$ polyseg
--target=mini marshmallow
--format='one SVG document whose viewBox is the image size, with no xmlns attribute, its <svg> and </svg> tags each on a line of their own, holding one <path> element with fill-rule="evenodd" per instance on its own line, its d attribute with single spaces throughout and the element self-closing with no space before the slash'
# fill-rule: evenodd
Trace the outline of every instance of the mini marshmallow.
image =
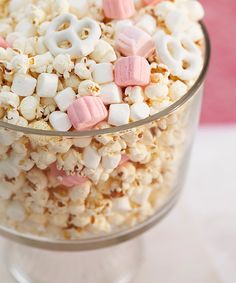
<svg viewBox="0 0 236 283">
<path fill-rule="evenodd" d="M 7 49 L 9 46 L 10 48 L 10 46 L 7 41 L 5 41 L 1 36 L 0 38 L 0 48 L 1 48 Z"/>
<path fill-rule="evenodd" d="M 58 131 L 68 131 L 72 126 L 72 125 L 68 116 L 66 113 L 59 111 L 54 111 L 49 115 L 49 119 L 50 123 L 55 130 Z"/>
<path fill-rule="evenodd" d="M 150 76 L 151 72 L 149 63 L 144 57 L 136 56 L 131 56 L 127 57 L 121 58 L 115 62 L 115 80 L 116 84 L 122 87 L 133 86 L 143 86 L 147 85 L 150 81 Z"/>
<path fill-rule="evenodd" d="M 96 45 L 94 50 L 90 55 L 91 59 L 92 59 L 99 63 L 103 63 L 108 62 L 106 63 L 113 62 L 117 59 L 117 57 L 115 51 L 113 48 L 107 41 L 100 39 Z"/>
<path fill-rule="evenodd" d="M 89 9 L 89 5 L 88 0 L 79 0 L 81 1 L 75 0 L 68 0 L 69 4 L 69 8 L 72 13 L 75 14 L 78 18 L 82 18 L 83 17 L 88 13 Z"/>
<path fill-rule="evenodd" d="M 80 137 L 82 138 L 77 138 L 73 139 L 73 143 L 75 147 L 84 148 L 90 145 L 90 144 L 92 140 L 92 138 L 90 137 Z"/>
<path fill-rule="evenodd" d="M 149 34 L 152 35 L 155 33 L 156 27 L 156 20 L 151 16 L 147 14 L 147 15 L 142 16 L 138 21 L 136 24 L 136 26 L 144 31 Z"/>
<path fill-rule="evenodd" d="M 133 26 L 133 24 L 132 20 L 120 20 L 116 22 L 115 27 L 115 32 L 117 36 L 120 32 L 121 32 L 127 27 Z"/>
<path fill-rule="evenodd" d="M 102 167 L 107 170 L 112 170 L 118 167 L 120 163 L 121 159 L 121 154 L 115 154 L 111 155 L 107 155 L 102 157 Z"/>
<path fill-rule="evenodd" d="M 144 119 L 148 117 L 149 117 L 150 113 L 150 109 L 148 105 L 146 103 L 142 102 L 138 103 L 136 103 L 131 106 L 130 109 L 130 119 L 131 117 L 132 121 L 136 121 Z"/>
<path fill-rule="evenodd" d="M 116 42 L 116 49 L 124 55 L 127 56 L 137 55 L 143 57 L 148 57 L 153 53 L 155 49 L 155 45 L 154 41 L 150 35 L 138 27 L 132 26 L 124 29 L 118 36 Z"/>
<path fill-rule="evenodd" d="M 172 11 L 169 13 L 168 14 L 166 18 L 166 25 L 169 30 L 172 33 L 178 32 L 182 32 L 186 30 L 189 25 L 189 21 L 185 14 L 179 11 L 175 10 L 176 11 Z"/>
<path fill-rule="evenodd" d="M 110 84 L 105 84 L 101 86 L 101 92 L 99 96 L 102 100 L 105 105 L 113 104 L 117 103 L 121 103 L 122 101 L 122 92 L 120 87 L 119 87 L 114 83 L 108 83 Z"/>
<path fill-rule="evenodd" d="M 54 97 L 56 94 L 58 86 L 58 82 L 59 80 L 57 75 L 55 74 L 41 73 L 38 78 L 37 89 L 36 89 L 38 96 L 43 97 Z"/>
<path fill-rule="evenodd" d="M 11 90 L 18 95 L 23 97 L 32 95 L 33 94 L 36 87 L 37 81 L 36 79 L 29 75 L 25 74 L 20 74 L 16 73 L 14 76 L 12 85 Z"/>
<path fill-rule="evenodd" d="M 26 120 L 31 121 L 35 119 L 38 106 L 39 106 L 39 99 L 33 96 L 30 96 L 23 98 L 20 105 L 20 111 L 22 115 Z"/>
<path fill-rule="evenodd" d="M 57 93 L 57 94 L 54 98 L 55 101 L 57 105 L 61 112 L 62 111 L 66 111 L 69 106 L 76 100 L 76 95 L 74 91 L 71 87 L 69 87 L 65 89 Z"/>
<path fill-rule="evenodd" d="M 94 126 L 105 119 L 107 116 L 107 111 L 102 101 L 99 97 L 89 96 L 85 96 L 80 98 L 75 101 L 68 107 L 67 111 L 69 118 L 73 125 L 75 129 L 80 130 L 82 130 L 90 128 Z"/>
<path fill-rule="evenodd" d="M 94 66 L 93 77 L 94 81 L 99 84 L 104 84 L 112 82 L 114 80 L 113 71 L 113 65 L 110 63 L 99 63 L 101 64 L 97 64 Z"/>
<path fill-rule="evenodd" d="M 103 7 L 106 18 L 107 17 L 111 19 L 121 19 L 128 18 L 133 16 L 135 12 L 135 8 L 133 0 L 103 0 Z"/>
<path fill-rule="evenodd" d="M 108 122 L 110 125 L 117 126 L 125 125 L 125 124 L 129 123 L 130 111 L 129 105 L 127 104 L 113 104 L 110 106 L 109 113 Z"/>
<path fill-rule="evenodd" d="M 196 22 L 202 20 L 204 18 L 204 14 L 205 14 L 204 10 L 200 2 L 199 2 L 195 0 L 189 0 L 191 1 L 186 1 L 184 4 L 188 12 L 188 15 L 191 20 Z"/>
<path fill-rule="evenodd" d="M 19 32 L 20 33 L 24 36 L 30 38 L 28 37 L 32 37 L 36 35 L 36 30 L 35 26 L 31 23 L 31 21 L 27 19 L 24 19 L 22 20 L 17 24 L 15 28 L 15 32 Z"/>
<path fill-rule="evenodd" d="M 120 212 L 122 213 L 131 211 L 132 209 L 129 199 L 127 196 L 123 196 L 125 197 L 118 198 L 114 198 L 112 201 L 112 210 L 116 212 Z"/>
<path fill-rule="evenodd" d="M 176 8 L 174 4 L 172 2 L 168 1 L 164 1 L 162 2 L 157 5 L 155 10 L 157 15 L 158 16 L 163 17 L 161 18 L 166 19 L 166 17 L 170 11 L 174 11 Z"/>
<path fill-rule="evenodd" d="M 90 169 L 96 170 L 97 169 L 99 165 L 101 160 L 101 156 L 98 153 L 96 149 L 90 146 L 89 146 L 85 148 L 83 153 L 84 165 L 86 167 Z"/>
</svg>

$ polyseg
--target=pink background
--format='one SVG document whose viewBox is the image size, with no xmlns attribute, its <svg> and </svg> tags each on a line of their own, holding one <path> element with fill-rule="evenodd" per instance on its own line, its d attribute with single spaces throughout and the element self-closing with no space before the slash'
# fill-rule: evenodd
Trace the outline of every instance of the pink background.
<svg viewBox="0 0 236 283">
<path fill-rule="evenodd" d="M 211 64 L 207 80 L 202 117 L 202 123 L 236 123 L 236 0 L 201 0 L 201 2 L 204 6 L 206 11 L 206 17 L 205 22 L 210 33 L 212 45 L 212 57 Z"/>
</svg>

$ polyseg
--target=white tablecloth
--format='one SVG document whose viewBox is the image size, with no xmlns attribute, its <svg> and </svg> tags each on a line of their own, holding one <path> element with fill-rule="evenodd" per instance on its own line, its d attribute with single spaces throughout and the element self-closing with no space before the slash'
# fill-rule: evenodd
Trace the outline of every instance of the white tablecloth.
<svg viewBox="0 0 236 283">
<path fill-rule="evenodd" d="M 218 127 L 214 128 L 204 128 L 200 129 L 196 140 L 188 178 L 185 191 L 178 205 L 168 217 L 159 225 L 143 236 L 145 248 L 144 263 L 137 276 L 134 283 L 236 283 L 236 277 L 236 201 L 236 127 Z M 0 240 L 0 283 L 13 283 L 4 268 L 4 260 L 1 256 L 2 240 Z"/>
</svg>

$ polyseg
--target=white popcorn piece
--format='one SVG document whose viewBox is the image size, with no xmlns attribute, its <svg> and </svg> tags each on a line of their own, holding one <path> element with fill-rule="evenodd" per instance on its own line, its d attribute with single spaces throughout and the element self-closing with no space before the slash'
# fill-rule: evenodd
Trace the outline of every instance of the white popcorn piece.
<svg viewBox="0 0 236 283">
<path fill-rule="evenodd" d="M 121 160 L 121 154 L 112 154 L 104 156 L 102 158 L 102 167 L 105 169 L 110 169 L 112 170 L 118 167 Z"/>
<path fill-rule="evenodd" d="M 90 169 L 97 169 L 100 163 L 101 159 L 101 157 L 98 153 L 96 149 L 90 146 L 89 146 L 85 148 L 83 153 L 84 165 L 86 167 Z"/>
<path fill-rule="evenodd" d="M 99 63 L 101 64 L 97 64 L 94 66 L 93 77 L 94 81 L 99 84 L 104 84 L 109 83 L 114 81 L 113 68 L 113 64 L 109 63 Z"/>
<path fill-rule="evenodd" d="M 98 96 L 100 94 L 101 88 L 99 85 L 91 80 L 87 80 L 83 81 L 79 84 L 78 91 L 79 96 L 84 96 L 91 95 Z"/>
<path fill-rule="evenodd" d="M 144 100 L 143 91 L 142 87 L 138 86 L 133 86 L 135 87 L 127 87 L 125 90 L 125 95 L 128 96 L 129 100 L 133 103 L 143 102 Z"/>
<path fill-rule="evenodd" d="M 61 112 L 62 111 L 66 111 L 69 106 L 76 100 L 76 95 L 74 91 L 71 87 L 69 87 L 57 93 L 54 99 L 57 105 Z"/>
<path fill-rule="evenodd" d="M 41 73 L 46 72 L 49 65 L 52 64 L 54 59 L 51 53 L 50 52 L 46 52 L 46 53 L 38 55 L 35 56 L 31 58 L 32 63 L 30 68 L 34 71 L 38 73 Z"/>
<path fill-rule="evenodd" d="M 90 55 L 90 57 L 94 60 L 99 63 L 107 63 L 114 62 L 117 58 L 115 51 L 111 45 L 107 42 L 104 40 L 100 39 L 96 45 L 95 44 L 95 49 Z"/>
<path fill-rule="evenodd" d="M 131 211 L 132 209 L 129 199 L 126 195 L 125 197 L 120 198 L 116 198 L 112 200 L 112 211 L 116 212 L 120 212 L 122 213 Z"/>
<path fill-rule="evenodd" d="M 79 18 L 85 17 L 84 16 L 88 14 L 89 9 L 89 5 L 88 0 L 79 0 L 81 1 L 73 0 L 68 0 L 69 6 L 70 11 L 74 14 Z"/>
<path fill-rule="evenodd" d="M 158 83 L 154 84 L 151 84 L 145 88 L 145 95 L 149 98 L 153 100 L 160 98 L 164 98 L 168 96 L 169 91 L 168 86 L 162 83 Z"/>
<path fill-rule="evenodd" d="M 25 7 L 29 2 L 29 0 L 11 0 L 9 4 L 9 9 L 10 13 L 19 11 L 21 9 Z"/>
<path fill-rule="evenodd" d="M 20 54 L 15 56 L 14 56 L 10 63 L 8 67 L 9 67 L 10 70 L 13 70 L 19 73 L 26 74 L 29 68 L 29 60 L 28 56 Z"/>
<path fill-rule="evenodd" d="M 7 106 L 12 106 L 13 108 L 17 108 L 19 106 L 20 102 L 19 96 L 16 94 L 12 92 L 0 92 L 0 104 L 3 108 L 7 109 L 9 107 Z"/>
<path fill-rule="evenodd" d="M 33 96 L 30 96 L 23 98 L 20 105 L 20 108 L 19 108 L 22 115 L 26 120 L 31 121 L 35 119 L 37 111 L 37 109 L 39 105 L 39 99 Z"/>
<path fill-rule="evenodd" d="M 55 130 L 60 131 L 68 131 L 72 126 L 72 125 L 68 116 L 66 113 L 59 111 L 54 111 L 49 115 L 49 119 L 50 123 Z"/>
<path fill-rule="evenodd" d="M 178 80 L 172 83 L 174 84 L 171 84 L 170 89 L 170 95 L 173 100 L 177 100 L 183 96 L 183 95 L 187 93 L 188 88 L 187 85 L 182 82 Z"/>
<path fill-rule="evenodd" d="M 144 119 L 148 117 L 149 117 L 150 113 L 150 109 L 148 105 L 146 103 L 142 102 L 140 102 L 133 104 L 130 108 L 130 119 L 131 117 L 132 121 L 136 121 Z"/>
<path fill-rule="evenodd" d="M 22 34 L 21 34 L 18 32 L 13 32 L 9 33 L 6 37 L 6 41 L 12 46 L 13 46 L 15 41 L 18 39 L 23 37 Z"/>
<path fill-rule="evenodd" d="M 152 189 L 150 187 L 146 186 L 144 187 L 139 187 L 134 190 L 131 196 L 131 200 L 135 203 L 141 206 L 147 204 L 149 198 L 152 191 Z"/>
<path fill-rule="evenodd" d="M 34 25 L 27 19 L 24 19 L 22 20 L 17 24 L 15 28 L 15 32 L 18 32 L 22 34 L 23 36 L 28 37 L 32 37 L 36 35 L 36 29 Z"/>
<path fill-rule="evenodd" d="M 102 99 L 103 103 L 107 105 L 117 103 L 121 103 L 122 101 L 122 92 L 120 87 L 119 87 L 114 83 L 107 83 L 109 84 L 105 84 L 101 85 L 101 92 L 99 96 Z"/>
<path fill-rule="evenodd" d="M 84 202 L 88 196 L 90 192 L 91 187 L 91 183 L 88 181 L 84 183 L 73 187 L 69 192 L 69 196 L 72 201 L 74 202 L 78 201 L 80 202 Z"/>
<path fill-rule="evenodd" d="M 75 74 L 82 80 L 86 80 L 91 79 L 91 72 L 84 63 L 77 63 L 75 66 Z"/>
<path fill-rule="evenodd" d="M 23 97 L 32 95 L 34 92 L 36 87 L 37 81 L 36 79 L 29 75 L 25 74 L 15 74 L 14 78 L 13 79 L 13 83 L 11 89 L 13 92 L 20 96 L 24 96 Z"/>
<path fill-rule="evenodd" d="M 66 78 L 68 78 L 70 76 L 70 72 L 72 71 L 74 67 L 74 63 L 72 62 L 69 54 L 60 54 L 55 57 L 53 64 L 54 69 L 60 74 L 61 74 Z"/>
<path fill-rule="evenodd" d="M 172 11 L 169 13 L 168 14 L 166 18 L 166 24 L 168 29 L 173 33 L 178 32 L 182 32 L 186 30 L 189 25 L 189 21 L 185 14 L 180 11 L 174 10 L 176 11 Z"/>
<path fill-rule="evenodd" d="M 19 112 L 16 110 L 10 110 L 6 112 L 8 113 L 4 116 L 3 121 L 8 123 L 16 125 L 18 121 L 20 116 L 19 117 Z"/>
<path fill-rule="evenodd" d="M 129 122 L 130 114 L 130 109 L 128 104 L 124 104 L 124 103 L 122 104 L 112 104 L 109 109 L 109 112 L 108 123 L 114 126 L 119 126 L 127 124 Z"/>
<path fill-rule="evenodd" d="M 6 215 L 11 219 L 15 221 L 22 222 L 24 221 L 26 217 L 26 213 L 24 208 L 20 202 L 18 201 L 11 201 L 8 206 L 6 211 Z"/>
<path fill-rule="evenodd" d="M 155 33 L 156 29 L 156 22 L 155 18 L 154 18 L 150 15 L 147 14 L 147 15 L 142 16 L 138 21 L 136 24 L 137 27 L 143 30 L 151 35 L 153 35 Z"/>
<path fill-rule="evenodd" d="M 37 85 L 36 92 L 37 90 L 37 95 L 40 97 L 54 97 L 56 94 L 58 86 L 58 80 L 59 82 L 58 76 L 54 74 L 43 73 L 39 75 Z"/>
</svg>

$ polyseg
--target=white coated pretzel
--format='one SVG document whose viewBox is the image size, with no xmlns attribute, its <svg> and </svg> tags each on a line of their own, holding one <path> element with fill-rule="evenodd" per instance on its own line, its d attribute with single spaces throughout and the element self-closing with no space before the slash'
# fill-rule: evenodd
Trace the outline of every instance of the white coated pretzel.
<svg viewBox="0 0 236 283">
<path fill-rule="evenodd" d="M 74 15 L 70 14 L 63 14 L 53 20 L 49 26 L 44 39 L 46 45 L 50 51 L 54 56 L 61 54 L 69 54 L 73 58 L 77 58 L 81 56 L 86 56 L 93 52 L 96 44 L 101 36 L 101 30 L 99 24 L 95 21 L 91 19 L 87 18 L 79 20 Z M 62 48 L 57 45 L 64 41 L 68 41 L 72 46 L 68 48 Z M 80 37 L 81 32 L 85 29 L 89 30 L 88 38 L 82 39 Z M 69 22 L 69 27 L 65 29 L 60 31 L 58 30 L 60 26 Z"/>
<path fill-rule="evenodd" d="M 173 75 L 177 76 L 183 80 L 191 80 L 196 78 L 199 74 L 201 70 L 202 66 L 202 57 L 201 53 L 199 49 L 195 44 L 189 37 L 182 33 L 170 35 L 165 34 L 163 31 L 157 31 L 155 38 L 157 53 L 163 63 L 169 68 Z M 188 64 L 185 66 L 183 65 Z"/>
</svg>

